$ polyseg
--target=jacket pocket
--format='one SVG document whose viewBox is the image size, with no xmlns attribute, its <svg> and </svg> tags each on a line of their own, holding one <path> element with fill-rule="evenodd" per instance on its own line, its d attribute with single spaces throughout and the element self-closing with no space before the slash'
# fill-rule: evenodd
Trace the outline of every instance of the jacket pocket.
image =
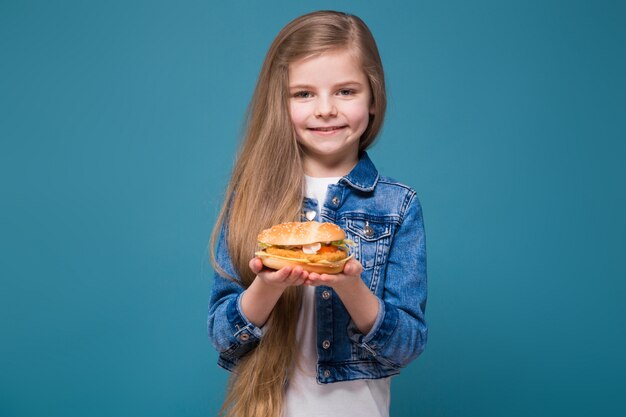
<svg viewBox="0 0 626 417">
<path fill-rule="evenodd" d="M 392 223 L 377 221 L 367 217 L 360 216 L 357 218 L 346 218 L 346 224 L 345 228 L 349 238 L 354 241 L 356 245 L 353 249 L 355 256 L 363 266 L 364 269 L 370 269 L 385 264 L 387 258 L 392 232 Z"/>
</svg>

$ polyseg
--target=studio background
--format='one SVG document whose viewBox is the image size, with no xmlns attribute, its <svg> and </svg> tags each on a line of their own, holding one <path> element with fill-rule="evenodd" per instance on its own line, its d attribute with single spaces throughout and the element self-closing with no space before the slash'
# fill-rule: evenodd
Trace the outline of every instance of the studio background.
<svg viewBox="0 0 626 417">
<path fill-rule="evenodd" d="M 294 17 L 313 10 L 330 8 L 355 13 L 366 21 L 376 37 L 386 69 L 390 103 L 384 131 L 370 154 L 380 171 L 416 188 L 424 209 L 428 250 L 430 339 L 425 353 L 392 381 L 392 416 L 508 417 L 523 416 L 625 416 L 626 280 L 623 258 L 625 235 L 626 6 L 620 1 L 283 1 L 212 2 L 206 1 L 0 1 L 0 415 L 8 417 L 216 416 L 228 375 L 216 365 L 217 355 L 206 338 L 205 322 L 212 275 L 207 254 L 208 241 L 233 161 L 245 109 L 267 48 L 281 27 Z"/>
</svg>

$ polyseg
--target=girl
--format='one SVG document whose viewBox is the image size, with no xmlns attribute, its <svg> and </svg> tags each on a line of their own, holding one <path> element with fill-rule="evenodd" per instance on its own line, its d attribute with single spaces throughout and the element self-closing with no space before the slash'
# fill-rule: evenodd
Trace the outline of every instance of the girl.
<svg viewBox="0 0 626 417">
<path fill-rule="evenodd" d="M 247 128 L 218 221 L 213 232 L 211 248 L 213 266 L 217 271 L 209 305 L 208 333 L 219 354 L 219 365 L 233 372 L 222 412 L 228 416 L 288 417 L 316 415 L 331 416 L 389 416 L 390 378 L 422 352 L 428 335 L 424 317 L 426 298 L 426 270 L 424 230 L 420 205 L 413 189 L 378 174 L 366 151 L 381 130 L 386 106 L 383 68 L 374 39 L 366 25 L 356 16 L 325 10 L 308 14 L 291 21 L 277 36 L 267 53 L 248 112 Z M 277 271 L 266 269 L 255 255 L 257 233 L 264 229 L 281 222 L 315 220 L 337 223 L 354 243 L 353 258 L 338 275 L 308 273 L 299 267 L 285 267 Z"/>
</svg>

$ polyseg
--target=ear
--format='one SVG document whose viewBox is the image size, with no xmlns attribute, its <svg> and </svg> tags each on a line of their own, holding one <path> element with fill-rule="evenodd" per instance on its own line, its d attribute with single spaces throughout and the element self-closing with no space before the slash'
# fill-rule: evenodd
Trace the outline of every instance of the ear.
<svg viewBox="0 0 626 417">
<path fill-rule="evenodd" d="M 375 116 L 375 104 L 373 100 L 372 101 L 372 102 L 369 108 L 369 114 L 373 116 L 374 114 Z"/>
</svg>

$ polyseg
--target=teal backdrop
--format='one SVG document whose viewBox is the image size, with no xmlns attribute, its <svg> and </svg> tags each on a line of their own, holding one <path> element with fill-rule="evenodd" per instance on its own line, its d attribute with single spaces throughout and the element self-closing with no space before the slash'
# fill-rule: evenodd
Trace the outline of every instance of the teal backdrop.
<svg viewBox="0 0 626 417">
<path fill-rule="evenodd" d="M 207 302 L 213 273 L 207 257 L 208 240 L 232 166 L 245 110 L 267 47 L 280 28 L 294 17 L 313 10 L 330 8 L 356 13 L 369 24 L 379 44 L 386 70 L 390 103 L 384 131 L 370 154 L 382 172 L 416 188 L 424 207 L 428 245 L 430 341 L 424 354 L 392 381 L 392 416 L 500 417 L 533 416 L 626 416 L 626 278 L 623 254 L 625 248 L 626 76 L 626 4 L 621 1 L 242 1 L 0 1 L 0 415 L 4 417 L 216 416 L 227 379 L 205 334 Z"/>
</svg>

